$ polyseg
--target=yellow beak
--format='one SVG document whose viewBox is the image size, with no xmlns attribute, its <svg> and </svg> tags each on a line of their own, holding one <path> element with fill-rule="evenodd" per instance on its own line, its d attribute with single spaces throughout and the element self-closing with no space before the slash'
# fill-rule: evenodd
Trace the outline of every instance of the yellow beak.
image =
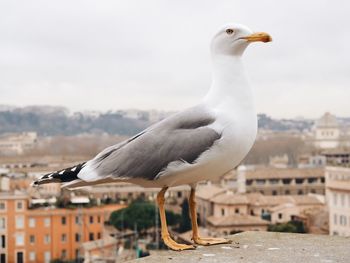
<svg viewBox="0 0 350 263">
<path fill-rule="evenodd" d="M 259 41 L 264 42 L 271 42 L 272 40 L 271 36 L 268 34 L 264 32 L 257 32 L 245 37 L 241 37 L 240 39 L 244 39 L 248 41 L 249 42 L 255 42 Z"/>
</svg>

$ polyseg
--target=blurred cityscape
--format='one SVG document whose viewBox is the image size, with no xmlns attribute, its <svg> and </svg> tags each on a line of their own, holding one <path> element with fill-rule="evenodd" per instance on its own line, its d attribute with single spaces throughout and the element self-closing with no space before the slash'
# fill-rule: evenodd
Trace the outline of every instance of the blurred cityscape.
<svg viewBox="0 0 350 263">
<path fill-rule="evenodd" d="M 172 112 L 128 110 L 104 113 L 90 112 L 69 113 L 65 108 L 36 106 L 21 108 L 0 105 L 0 262 L 122 262 L 151 254 L 156 250 L 165 249 L 160 237 L 158 213 L 154 201 L 159 189 L 145 188 L 124 183 L 81 188 L 73 191 L 61 189 L 59 184 L 50 184 L 35 188 L 30 187 L 31 181 L 40 175 L 68 167 L 91 158 L 102 149 L 127 138 L 151 124 L 168 116 Z M 196 199 L 200 231 L 203 236 L 223 236 L 244 231 L 271 231 L 350 236 L 350 118 L 340 118 L 327 112 L 317 120 L 299 118 L 277 120 L 263 114 L 259 114 L 259 132 L 255 145 L 243 163 L 217 181 L 198 184 Z M 186 186 L 169 188 L 167 195 L 167 215 L 172 235 L 178 242 L 191 242 L 191 233 L 187 199 L 190 188 Z"/>
</svg>

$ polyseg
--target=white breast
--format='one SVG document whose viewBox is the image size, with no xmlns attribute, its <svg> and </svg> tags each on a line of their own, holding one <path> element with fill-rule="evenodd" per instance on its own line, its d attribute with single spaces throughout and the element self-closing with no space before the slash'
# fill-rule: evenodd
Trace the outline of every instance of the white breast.
<svg viewBox="0 0 350 263">
<path fill-rule="evenodd" d="M 186 184 L 190 184 L 191 185 L 204 180 L 215 180 L 217 179 L 227 172 L 235 168 L 245 157 L 251 148 L 255 140 L 257 129 L 257 119 L 254 111 L 243 113 L 229 114 L 221 109 L 215 109 L 216 121 L 209 126 L 215 130 L 222 136 L 219 140 L 215 142 L 213 146 L 199 157 L 194 164 L 188 164 L 174 165 L 174 167 L 168 167 L 167 172 L 155 182 L 159 187 L 166 186 L 174 186 Z"/>
</svg>

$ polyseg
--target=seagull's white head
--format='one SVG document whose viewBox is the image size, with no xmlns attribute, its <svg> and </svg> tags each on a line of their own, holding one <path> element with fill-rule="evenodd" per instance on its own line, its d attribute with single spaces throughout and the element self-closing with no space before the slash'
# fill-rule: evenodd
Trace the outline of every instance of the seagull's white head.
<svg viewBox="0 0 350 263">
<path fill-rule="evenodd" d="M 263 32 L 259 32 L 255 33 L 247 27 L 243 25 L 237 24 L 228 24 L 221 28 L 215 35 L 212 40 L 211 45 L 211 51 L 213 55 L 224 55 L 241 56 L 246 48 L 250 43 L 259 41 L 262 42 L 268 42 L 273 41 L 269 34 Z"/>
</svg>

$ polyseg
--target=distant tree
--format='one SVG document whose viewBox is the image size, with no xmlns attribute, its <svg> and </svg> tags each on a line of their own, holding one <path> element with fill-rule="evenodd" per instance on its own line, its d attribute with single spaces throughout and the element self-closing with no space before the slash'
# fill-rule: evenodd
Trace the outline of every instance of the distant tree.
<svg viewBox="0 0 350 263">
<path fill-rule="evenodd" d="M 41 136 L 68 135 L 76 135 L 89 133 L 102 134 L 100 133 L 117 134 L 127 136 L 137 133 L 147 127 L 150 123 L 146 115 L 136 119 L 125 116 L 123 114 L 110 112 L 98 114 L 97 116 L 93 116 L 77 112 L 71 115 L 67 109 L 60 107 L 52 107 L 46 106 L 44 107 L 36 106 L 31 108 L 27 107 L 9 111 L 0 111 L 0 133 L 12 132 L 35 131 Z"/>
<path fill-rule="evenodd" d="M 184 199 L 184 200 L 181 206 L 182 208 L 181 219 L 179 228 L 179 232 L 182 233 L 187 231 L 191 229 L 191 221 L 189 213 L 189 204 L 187 199 Z"/>
<path fill-rule="evenodd" d="M 103 204 L 109 204 L 113 203 L 113 199 L 109 197 L 107 197 L 101 200 Z"/>
<path fill-rule="evenodd" d="M 70 201 L 69 197 L 62 195 L 61 195 L 57 197 L 56 203 L 56 207 L 61 208 L 65 208 L 69 206 Z"/>
<path fill-rule="evenodd" d="M 274 224 L 268 226 L 268 231 L 273 232 L 280 232 L 299 233 L 306 233 L 306 231 L 303 222 L 299 221 L 290 221 L 286 223 Z"/>
<path fill-rule="evenodd" d="M 119 229 L 127 228 L 133 230 L 136 224 L 137 228 L 140 232 L 147 230 L 147 229 L 155 226 L 155 212 L 159 213 L 155 208 L 154 204 L 146 201 L 140 200 L 136 200 L 130 204 L 127 208 L 115 211 L 111 213 L 110 220 L 110 224 Z M 170 211 L 166 211 L 167 223 L 171 226 L 179 224 L 180 220 L 181 220 L 181 216 Z"/>
</svg>

